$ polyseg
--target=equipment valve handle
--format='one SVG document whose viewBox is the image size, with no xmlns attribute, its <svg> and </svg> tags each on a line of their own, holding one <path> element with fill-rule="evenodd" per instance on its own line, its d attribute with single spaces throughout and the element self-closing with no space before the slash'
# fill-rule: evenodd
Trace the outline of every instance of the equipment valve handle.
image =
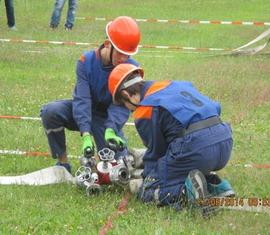
<svg viewBox="0 0 270 235">
<path fill-rule="evenodd" d="M 98 153 L 98 155 L 101 161 L 108 162 L 110 162 L 114 160 L 115 152 L 108 148 L 105 148 L 101 149 Z"/>
</svg>

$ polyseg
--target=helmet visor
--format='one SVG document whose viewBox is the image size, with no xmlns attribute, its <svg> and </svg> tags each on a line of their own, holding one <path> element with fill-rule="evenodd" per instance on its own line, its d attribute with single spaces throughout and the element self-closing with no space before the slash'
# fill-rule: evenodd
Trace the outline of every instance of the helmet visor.
<svg viewBox="0 0 270 235">
<path fill-rule="evenodd" d="M 142 81 L 143 81 L 143 78 L 139 75 L 125 82 L 121 85 L 119 90 L 125 89 L 133 85 Z"/>
</svg>

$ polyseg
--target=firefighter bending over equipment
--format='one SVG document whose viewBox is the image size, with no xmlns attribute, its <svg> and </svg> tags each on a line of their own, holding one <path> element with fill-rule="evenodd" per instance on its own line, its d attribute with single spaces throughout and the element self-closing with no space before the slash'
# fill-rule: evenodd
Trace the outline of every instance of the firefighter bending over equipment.
<svg viewBox="0 0 270 235">
<path fill-rule="evenodd" d="M 72 100 L 60 100 L 52 102 L 43 106 L 41 112 L 41 116 L 43 124 L 48 140 L 52 156 L 58 160 L 56 164 L 64 167 L 71 173 L 71 167 L 68 161 L 64 128 L 71 130 L 80 131 L 82 137 L 83 147 L 83 152 L 92 155 L 94 154 L 94 144 L 91 137 L 93 134 L 97 150 L 101 150 L 111 141 L 118 145 L 125 146 L 126 144 L 121 130 L 129 116 L 129 110 L 123 106 L 117 106 L 112 103 L 112 98 L 108 90 L 108 77 L 113 68 L 120 63 L 130 63 L 137 66 L 139 64 L 129 57 L 137 53 L 140 39 L 140 32 L 137 23 L 131 18 L 123 15 L 108 23 L 106 27 L 106 34 L 107 38 L 104 42 L 98 49 L 87 52 L 83 54 L 77 64 L 76 74 L 77 80 Z M 128 153 L 125 147 L 123 151 L 118 153 L 119 156 L 123 156 Z"/>
<path fill-rule="evenodd" d="M 143 69 L 137 67 L 131 64 L 122 64 L 115 67 L 109 77 L 109 88 L 115 104 L 123 105 L 133 112 L 136 128 L 143 142 L 147 149 L 143 157 L 144 170 L 143 173 L 143 180 L 133 180 L 130 182 L 131 190 L 136 192 L 136 184 L 138 187 L 138 197 L 144 202 L 155 202 L 159 205 L 177 205 L 181 207 L 181 202 L 183 198 L 188 199 L 188 202 L 194 202 L 199 198 L 205 198 L 209 196 L 233 196 L 234 192 L 231 186 L 227 180 L 221 180 L 217 175 L 212 173 L 225 167 L 230 157 L 233 143 L 232 132 L 229 124 L 221 121 L 220 117 L 221 109 L 220 104 L 199 93 L 190 82 L 182 81 L 143 81 L 144 73 Z"/>
</svg>

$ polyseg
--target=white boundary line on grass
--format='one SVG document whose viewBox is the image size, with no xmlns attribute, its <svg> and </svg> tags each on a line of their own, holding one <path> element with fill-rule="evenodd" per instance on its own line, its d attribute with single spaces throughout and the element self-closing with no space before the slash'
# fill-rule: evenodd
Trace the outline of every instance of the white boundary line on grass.
<svg viewBox="0 0 270 235">
<path fill-rule="evenodd" d="M 236 25 L 255 26 L 270 26 L 270 22 L 256 21 L 245 21 L 219 20 L 206 20 L 186 19 L 188 20 L 182 19 L 165 19 L 147 18 L 136 18 L 135 20 L 138 22 L 158 23 L 163 23 L 176 24 L 180 23 L 181 24 L 203 24 L 222 25 Z M 105 21 L 109 21 L 113 20 L 113 18 L 103 17 L 76 17 L 76 19 L 81 20 L 86 20 Z"/>
</svg>

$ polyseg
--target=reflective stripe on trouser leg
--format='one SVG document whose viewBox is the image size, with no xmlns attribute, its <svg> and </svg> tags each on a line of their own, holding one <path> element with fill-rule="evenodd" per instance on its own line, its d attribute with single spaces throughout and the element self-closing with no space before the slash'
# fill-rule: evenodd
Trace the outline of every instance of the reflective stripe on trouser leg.
<svg viewBox="0 0 270 235">
<path fill-rule="evenodd" d="M 73 118 L 72 109 L 72 100 L 57 100 L 59 101 L 54 101 L 47 104 L 42 107 L 40 115 L 42 120 L 43 125 L 47 136 L 49 145 L 51 152 L 53 158 L 56 158 L 65 154 L 66 154 L 66 148 L 65 133 L 64 128 L 67 128 L 71 130 L 79 130 Z"/>
<path fill-rule="evenodd" d="M 50 149 L 51 153 L 53 158 L 57 158 L 66 154 L 66 144 L 64 128 L 59 128 L 59 131 L 55 132 L 56 131 L 53 131 L 48 134 L 47 133 L 45 129 L 45 131 L 47 136 Z"/>
</svg>

